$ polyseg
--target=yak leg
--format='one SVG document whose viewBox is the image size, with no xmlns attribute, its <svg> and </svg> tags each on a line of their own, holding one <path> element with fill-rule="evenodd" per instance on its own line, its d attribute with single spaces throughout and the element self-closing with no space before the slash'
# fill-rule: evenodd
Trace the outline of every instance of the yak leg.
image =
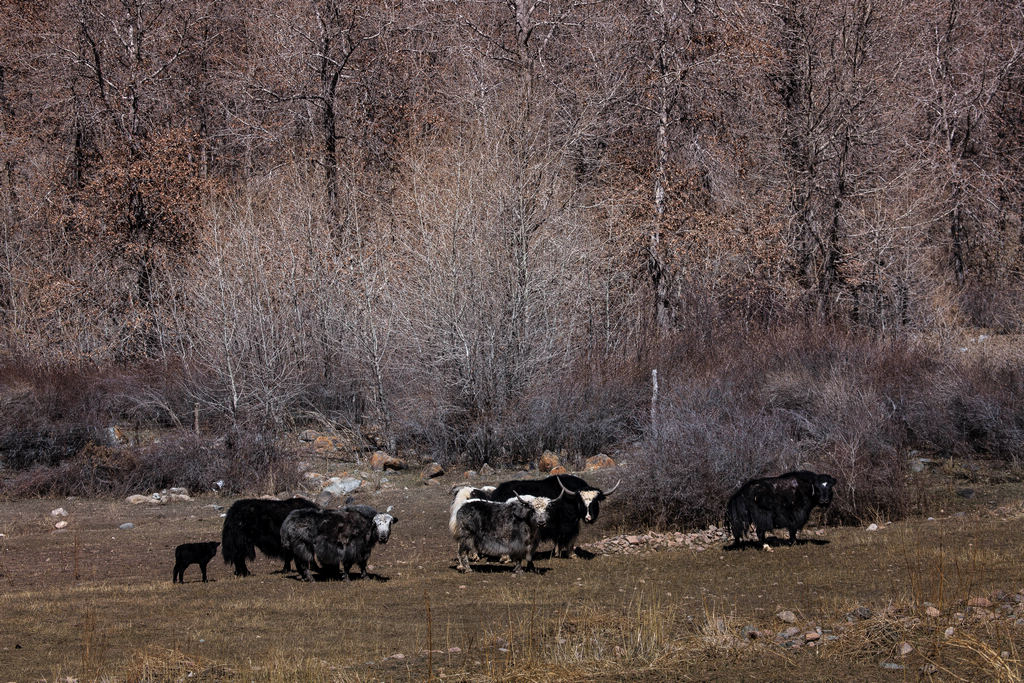
<svg viewBox="0 0 1024 683">
<path fill-rule="evenodd" d="M 202 576 L 202 580 L 203 582 L 207 582 L 207 563 L 205 562 L 199 565 L 201 570 Z"/>
<path fill-rule="evenodd" d="M 788 531 L 789 531 L 789 545 L 794 545 L 797 535 L 798 529 L 794 527 L 790 527 Z"/>
<path fill-rule="evenodd" d="M 235 568 L 234 573 L 236 576 L 243 577 L 249 576 L 250 574 L 249 570 L 248 570 L 244 559 L 239 559 L 234 562 Z"/>
<path fill-rule="evenodd" d="M 533 553 L 536 549 L 536 545 L 532 546 L 533 547 L 528 547 L 525 555 L 526 567 L 529 570 L 534 570 L 533 557 Z"/>
<path fill-rule="evenodd" d="M 472 572 L 469 562 L 470 553 L 478 554 L 473 543 L 468 539 L 461 541 L 458 549 L 459 571 L 465 573 Z"/>
</svg>

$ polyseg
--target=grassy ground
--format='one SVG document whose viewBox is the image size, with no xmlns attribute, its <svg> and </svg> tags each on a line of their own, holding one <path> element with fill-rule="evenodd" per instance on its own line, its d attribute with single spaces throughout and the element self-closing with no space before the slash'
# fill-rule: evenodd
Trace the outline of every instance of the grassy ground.
<svg viewBox="0 0 1024 683">
<path fill-rule="evenodd" d="M 232 502 L 215 496 L 158 507 L 131 506 L 121 501 L 69 499 L 0 502 L 0 677 L 14 681 L 76 678 L 80 680 L 515 680 L 876 680 L 880 679 L 1021 680 L 1022 664 L 1024 579 L 1020 555 L 1024 533 L 1021 483 L 980 478 L 968 484 L 939 472 L 924 475 L 919 490 L 923 515 L 870 532 L 862 528 L 828 528 L 820 535 L 806 530 L 807 543 L 768 552 L 682 549 L 638 555 L 600 555 L 588 560 L 539 560 L 539 573 L 516 577 L 501 565 L 463 576 L 454 570 L 454 545 L 447 533 L 448 484 L 424 488 L 410 476 L 392 479 L 398 485 L 356 498 L 379 507 L 394 505 L 399 519 L 389 544 L 375 549 L 369 580 L 304 583 L 274 572 L 280 564 L 260 557 L 250 578 L 236 579 L 218 557 L 209 567 L 210 583 L 201 584 L 197 566 L 186 570 L 186 585 L 171 584 L 174 546 L 185 541 L 220 540 L 221 512 L 209 506 Z M 615 524 L 611 498 L 597 526 L 585 528 L 582 543 L 630 529 Z M 794 611 L 800 634 L 781 640 L 780 610 Z M 62 505 L 70 525 L 57 531 L 49 511 Z M 967 605 L 979 596 L 994 599 L 988 608 Z M 805 633 L 822 633 L 810 646 Z M 858 607 L 862 618 L 846 616 Z"/>
</svg>

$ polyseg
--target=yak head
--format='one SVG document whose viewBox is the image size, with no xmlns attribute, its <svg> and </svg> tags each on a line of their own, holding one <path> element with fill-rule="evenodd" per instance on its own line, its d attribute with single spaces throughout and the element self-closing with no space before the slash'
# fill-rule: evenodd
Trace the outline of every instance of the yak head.
<svg viewBox="0 0 1024 683">
<path fill-rule="evenodd" d="M 547 523 L 550 505 L 563 497 L 564 493 L 553 499 L 547 497 L 528 495 L 520 496 L 517 492 L 514 500 L 528 504 L 535 514 L 538 525 L 543 525 Z"/>
<path fill-rule="evenodd" d="M 379 513 L 374 516 L 372 521 L 378 538 L 378 542 L 382 544 L 386 544 L 390 535 L 391 526 L 397 522 L 398 518 L 390 514 L 392 507 L 390 505 L 385 513 Z"/>
<path fill-rule="evenodd" d="M 826 474 L 820 474 L 815 477 L 814 488 L 818 506 L 826 507 L 831 503 L 834 493 L 834 489 L 836 482 L 835 478 Z"/>
<path fill-rule="evenodd" d="M 583 520 L 589 524 L 595 523 L 599 514 L 600 502 L 617 489 L 621 482 L 621 480 L 608 491 L 604 492 L 597 488 L 588 488 L 580 490 L 576 493 L 580 498 L 584 508 Z"/>
</svg>

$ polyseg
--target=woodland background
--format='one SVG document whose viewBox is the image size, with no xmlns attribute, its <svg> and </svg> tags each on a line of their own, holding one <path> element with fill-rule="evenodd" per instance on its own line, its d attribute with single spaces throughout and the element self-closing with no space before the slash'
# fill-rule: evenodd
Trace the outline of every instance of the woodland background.
<svg viewBox="0 0 1024 683">
<path fill-rule="evenodd" d="M 829 469 L 846 487 L 836 514 L 849 518 L 904 511 L 912 504 L 898 475 L 910 450 L 1016 459 L 1024 446 L 1024 374 L 1019 365 L 959 354 L 958 330 L 1013 336 L 1024 318 L 1024 4 L 1018 0 L 592 0 L 392 0 L 1 0 L 0 5 L 0 442 L 9 495 L 90 490 L 211 476 L 231 465 L 237 489 L 255 486 L 288 459 L 275 437 L 302 424 L 358 425 L 388 448 L 470 465 L 525 463 L 546 447 L 585 455 L 610 447 L 632 448 L 637 511 L 653 521 L 702 521 L 720 514 L 721 497 L 747 476 L 803 465 Z M 95 430 L 122 420 L 177 433 L 129 459 L 95 443 Z M 660 394 L 652 401 L 652 369 L 659 369 Z"/>
</svg>

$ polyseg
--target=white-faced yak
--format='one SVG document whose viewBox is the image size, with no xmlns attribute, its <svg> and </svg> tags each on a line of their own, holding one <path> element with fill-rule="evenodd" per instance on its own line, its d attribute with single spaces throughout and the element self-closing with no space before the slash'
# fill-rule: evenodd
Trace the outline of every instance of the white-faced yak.
<svg viewBox="0 0 1024 683">
<path fill-rule="evenodd" d="M 813 508 L 817 506 L 826 507 L 831 503 L 836 480 L 830 475 L 804 471 L 787 472 L 777 477 L 754 479 L 744 484 L 727 502 L 726 522 L 734 537 L 734 547 L 740 547 L 742 538 L 750 526 L 754 526 L 759 546 L 765 545 L 765 532 L 778 528 L 786 528 L 789 532 L 789 543 L 794 544 L 798 532 L 806 523 Z"/>
<path fill-rule="evenodd" d="M 618 483 L 606 492 L 589 484 L 582 478 L 571 475 L 554 475 L 538 480 L 515 480 L 500 483 L 488 498 L 492 500 L 508 500 L 517 494 L 547 497 L 555 500 L 548 510 L 547 521 L 540 526 L 540 541 L 551 541 L 554 547 L 552 556 L 567 557 L 576 551 L 575 543 L 579 535 L 581 521 L 592 525 L 597 520 L 601 502 L 618 487 Z"/>
<path fill-rule="evenodd" d="M 552 499 L 541 497 L 517 495 L 507 502 L 473 499 L 465 500 L 455 512 L 450 524 L 451 532 L 458 543 L 459 571 L 472 572 L 469 562 L 470 555 L 497 556 L 507 555 L 514 562 L 513 573 L 521 573 L 524 559 L 528 569 L 533 567 L 532 557 L 539 541 L 539 528 L 547 519 L 547 511 Z"/>
<path fill-rule="evenodd" d="M 348 581 L 350 570 L 353 565 L 359 566 L 362 578 L 366 576 L 366 568 L 372 548 L 378 543 L 386 544 L 390 536 L 391 526 L 398 521 L 390 512 L 380 513 L 367 505 L 348 505 L 338 510 L 302 509 L 290 513 L 281 526 L 281 544 L 294 558 L 296 569 L 304 581 L 311 581 L 310 569 L 318 566 L 324 573 L 337 573 L 341 567 L 344 580 Z"/>
<path fill-rule="evenodd" d="M 283 521 L 293 510 L 319 507 L 307 499 L 295 497 L 284 501 L 263 499 L 242 499 L 235 502 L 229 509 L 225 517 L 222 535 L 222 552 L 225 563 L 235 565 L 234 574 L 247 577 L 250 573 L 246 565 L 246 560 L 254 561 L 256 548 L 269 557 L 283 559 L 284 565 L 281 572 L 290 571 L 291 554 L 281 548 L 280 532 Z"/>
</svg>

